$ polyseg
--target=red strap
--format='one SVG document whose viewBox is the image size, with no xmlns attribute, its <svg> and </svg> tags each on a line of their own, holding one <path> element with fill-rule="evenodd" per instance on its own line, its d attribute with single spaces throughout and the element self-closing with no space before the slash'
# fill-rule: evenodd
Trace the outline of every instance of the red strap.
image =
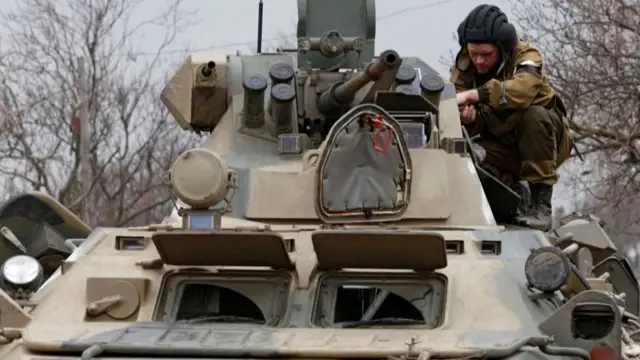
<svg viewBox="0 0 640 360">
<path fill-rule="evenodd" d="M 375 131 L 373 142 L 373 146 L 376 151 L 381 152 L 387 152 L 391 144 L 393 136 L 393 129 L 390 125 L 386 124 L 380 115 L 367 115 L 366 118 L 372 125 Z M 387 135 L 383 145 L 381 144 L 382 140 L 382 131 L 386 128 L 387 130 Z"/>
</svg>

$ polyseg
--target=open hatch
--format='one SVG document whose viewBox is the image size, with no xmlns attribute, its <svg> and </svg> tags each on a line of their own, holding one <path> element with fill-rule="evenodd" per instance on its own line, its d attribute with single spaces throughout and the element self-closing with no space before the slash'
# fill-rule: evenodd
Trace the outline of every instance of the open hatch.
<svg viewBox="0 0 640 360">
<path fill-rule="evenodd" d="M 446 245 L 444 237 L 440 233 L 421 231 L 375 231 L 353 230 L 349 231 L 341 230 L 324 230 L 312 233 L 312 240 L 318 263 L 318 268 L 325 270 L 333 270 L 347 268 L 387 269 L 409 269 L 417 271 L 431 271 L 447 267 Z"/>
<path fill-rule="evenodd" d="M 343 223 L 347 222 L 368 223 L 376 223 L 382 221 L 395 221 L 401 219 L 408 207 L 411 191 L 412 167 L 409 149 L 403 136 L 403 129 L 399 122 L 379 106 L 371 104 L 362 104 L 352 108 L 333 124 L 326 138 L 326 144 L 321 151 L 316 174 L 316 214 L 325 223 Z"/>
<path fill-rule="evenodd" d="M 242 266 L 271 267 L 277 269 L 292 269 L 294 266 L 288 254 L 284 240 L 279 234 L 268 232 L 242 232 L 220 231 L 203 232 L 185 231 L 171 231 L 152 235 L 152 240 L 161 258 L 165 264 L 183 266 Z"/>
</svg>

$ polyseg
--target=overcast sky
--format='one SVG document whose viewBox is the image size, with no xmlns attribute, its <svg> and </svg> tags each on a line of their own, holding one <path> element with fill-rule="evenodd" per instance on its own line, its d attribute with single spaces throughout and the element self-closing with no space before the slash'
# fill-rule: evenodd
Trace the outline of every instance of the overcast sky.
<svg viewBox="0 0 640 360">
<path fill-rule="evenodd" d="M 402 55 L 418 56 L 444 73 L 447 69 L 438 62 L 441 55 L 445 56 L 452 50 L 457 51 L 458 47 L 452 36 L 458 25 L 472 8 L 483 3 L 492 3 L 502 8 L 510 15 L 508 0 L 481 1 L 473 0 L 376 0 L 376 14 L 378 18 L 387 18 L 377 21 L 376 44 L 376 53 L 392 48 Z M 197 48 L 214 48 L 219 44 L 245 42 L 255 42 L 257 25 L 257 8 L 258 0 L 186 0 L 194 9 L 198 8 L 201 14 L 206 14 L 207 20 L 181 35 L 180 41 Z M 264 0 L 264 39 L 277 37 L 281 32 L 294 32 L 297 19 L 297 0 Z M 234 52 L 237 46 L 217 48 L 221 50 Z"/>
<path fill-rule="evenodd" d="M 483 3 L 497 4 L 510 16 L 510 6 L 507 0 L 482 1 L 476 0 L 376 0 L 376 18 L 383 18 L 377 21 L 376 53 L 389 49 L 397 50 L 401 56 L 418 56 L 443 73 L 448 73 L 448 69 L 439 63 L 439 58 L 459 49 L 452 36 L 458 25 L 473 7 Z M 184 10 L 197 10 L 199 20 L 197 24 L 186 29 L 179 35 L 174 48 L 188 47 L 200 50 L 210 50 L 233 54 L 238 50 L 246 51 L 255 46 L 257 36 L 258 0 L 185 0 Z M 295 33 L 295 25 L 297 21 L 297 0 L 264 0 L 264 17 L 263 38 L 267 40 L 276 38 L 284 33 Z M 160 35 L 147 34 L 141 39 L 142 51 L 154 51 L 157 43 L 161 41 Z M 162 6 L 167 7 L 173 0 L 155 0 L 145 3 L 157 5 L 154 9 L 140 8 L 140 20 L 148 18 L 150 10 L 157 11 Z M 0 4 L 7 2 L 17 0 L 0 0 Z M 170 53 L 166 57 L 173 57 Z"/>
</svg>

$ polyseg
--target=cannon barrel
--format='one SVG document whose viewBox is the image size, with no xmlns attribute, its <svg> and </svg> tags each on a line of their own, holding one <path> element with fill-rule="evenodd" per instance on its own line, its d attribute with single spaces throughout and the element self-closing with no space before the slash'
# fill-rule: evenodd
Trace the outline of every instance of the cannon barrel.
<svg viewBox="0 0 640 360">
<path fill-rule="evenodd" d="M 209 61 L 201 67 L 201 73 L 204 77 L 208 77 L 212 75 L 215 70 L 216 64 L 214 61 Z"/>
<path fill-rule="evenodd" d="M 402 61 L 397 52 L 393 50 L 385 50 L 377 60 L 367 66 L 364 72 L 358 74 L 352 78 L 345 82 L 338 82 L 321 94 L 318 100 L 318 110 L 323 114 L 328 115 L 343 107 L 348 106 L 354 99 L 356 92 L 372 81 L 378 80 L 384 72 L 399 67 Z"/>
</svg>

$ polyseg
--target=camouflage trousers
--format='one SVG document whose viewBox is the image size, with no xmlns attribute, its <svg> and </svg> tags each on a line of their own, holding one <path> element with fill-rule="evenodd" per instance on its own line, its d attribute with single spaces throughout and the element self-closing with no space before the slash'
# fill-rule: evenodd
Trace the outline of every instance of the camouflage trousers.
<svg viewBox="0 0 640 360">
<path fill-rule="evenodd" d="M 478 112 L 482 125 L 481 138 L 476 142 L 486 149 L 486 156 L 480 166 L 509 186 L 517 181 L 522 180 L 532 183 L 541 183 L 552 185 L 556 183 L 558 179 L 557 169 L 570 155 L 573 144 L 566 121 L 555 111 L 539 106 L 532 106 L 523 111 L 515 111 L 499 113 L 484 111 Z"/>
</svg>

